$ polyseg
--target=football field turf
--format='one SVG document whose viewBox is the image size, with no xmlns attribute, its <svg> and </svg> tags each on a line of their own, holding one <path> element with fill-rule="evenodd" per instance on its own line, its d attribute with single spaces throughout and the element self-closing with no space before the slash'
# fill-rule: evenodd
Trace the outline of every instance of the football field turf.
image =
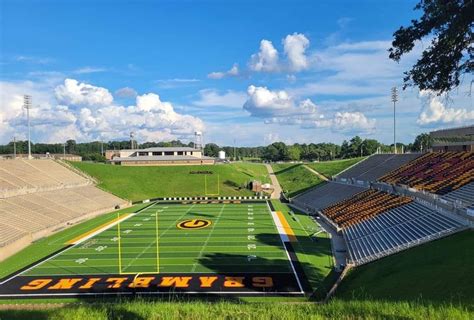
<svg viewBox="0 0 474 320">
<path fill-rule="evenodd" d="M 85 234 L 64 250 L 34 265 L 17 275 L 23 284 L 47 277 L 51 284 L 64 278 L 77 280 L 78 284 L 92 278 L 104 280 L 100 276 L 128 276 L 124 283 L 132 282 L 138 277 L 152 276 L 158 287 L 164 277 L 189 277 L 202 275 L 207 276 L 218 275 L 224 279 L 216 279 L 216 285 L 221 280 L 220 286 L 213 286 L 213 290 L 226 291 L 226 279 L 241 281 L 244 292 L 263 291 L 301 293 L 302 289 L 296 271 L 288 243 L 284 243 L 276 226 L 269 206 L 265 201 L 249 203 L 215 203 L 163 204 L 155 203 L 137 213 L 118 217 L 116 222 Z M 189 286 L 195 291 L 199 287 Z"/>
</svg>

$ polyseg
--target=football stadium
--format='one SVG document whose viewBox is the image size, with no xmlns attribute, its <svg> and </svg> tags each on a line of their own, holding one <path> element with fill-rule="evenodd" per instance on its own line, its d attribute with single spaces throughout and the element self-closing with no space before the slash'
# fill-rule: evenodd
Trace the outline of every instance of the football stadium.
<svg viewBox="0 0 474 320">
<path fill-rule="evenodd" d="M 153 1 L 127 2 L 89 1 L 68 3 L 0 0 L 2 25 L 0 54 L 0 319 L 474 319 L 474 116 L 472 96 L 472 53 L 473 1 L 427 0 L 378 3 L 363 0 L 354 7 L 344 2 L 262 2 L 228 1 L 169 2 Z"/>
</svg>

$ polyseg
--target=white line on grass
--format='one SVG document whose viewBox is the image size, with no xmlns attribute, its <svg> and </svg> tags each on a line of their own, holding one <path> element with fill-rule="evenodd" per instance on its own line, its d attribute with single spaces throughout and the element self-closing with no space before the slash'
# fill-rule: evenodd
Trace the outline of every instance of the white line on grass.
<svg viewBox="0 0 474 320">
<path fill-rule="evenodd" d="M 205 242 L 202 246 L 198 256 L 197 259 L 198 260 L 201 259 L 203 253 L 216 226 L 224 210 L 226 204 L 223 204 L 223 205 L 216 220 L 213 225 L 211 230 L 209 233 L 207 238 Z M 197 266 L 197 261 L 193 264 L 192 272 L 194 272 Z"/>
<path fill-rule="evenodd" d="M 127 265 L 123 270 L 125 271 L 128 268 L 138 259 L 155 243 L 157 242 L 156 239 L 150 243 L 145 249 L 141 251 L 141 253 L 130 262 Z M 189 211 L 191 211 L 194 206 L 194 203 L 187 211 L 175 220 L 175 223 L 179 220 L 183 218 Z M 166 234 L 166 232 L 170 230 L 173 226 L 175 224 L 170 224 L 170 226 L 160 235 L 158 235 L 158 239 L 161 239 L 162 236 Z M 166 212 L 164 211 L 164 209 L 162 213 Z"/>
</svg>

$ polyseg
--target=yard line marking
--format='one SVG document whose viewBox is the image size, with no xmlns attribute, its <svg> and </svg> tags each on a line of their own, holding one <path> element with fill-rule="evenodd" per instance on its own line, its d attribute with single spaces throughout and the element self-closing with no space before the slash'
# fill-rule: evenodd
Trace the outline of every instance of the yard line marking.
<svg viewBox="0 0 474 320">
<path fill-rule="evenodd" d="M 221 209 L 217 218 L 213 224 L 211 231 L 210 231 L 206 240 L 204 244 L 201 248 L 201 249 L 197 258 L 197 260 L 201 259 L 205 248 L 206 247 L 213 232 L 224 210 L 226 204 L 223 204 Z M 192 272 L 194 272 L 197 266 L 197 262 L 196 261 L 193 265 Z"/>
<path fill-rule="evenodd" d="M 48 258 L 41 261 L 22 271 L 12 276 L 1 282 L 0 281 L 0 285 L 1 285 L 19 276 L 48 261 L 73 248 L 76 248 L 77 245 L 81 243 L 82 242 L 80 242 L 70 246 L 65 248 L 65 249 L 60 251 Z M 155 203 L 149 206 L 138 210 L 135 214 L 137 214 L 144 210 L 149 208 L 155 205 L 157 203 Z M 129 217 L 132 216 L 131 214 Z"/>
<path fill-rule="evenodd" d="M 173 224 L 169 224 L 171 225 L 160 235 L 143 250 L 142 251 L 141 253 L 130 262 L 128 264 L 123 270 L 125 270 L 128 268 L 148 250 L 154 243 L 157 243 L 157 239 L 159 239 L 164 235 L 165 235 L 167 231 L 173 227 Z M 183 214 L 174 221 L 176 222 L 181 219 L 190 211 L 191 211 L 194 206 L 194 204 L 191 206 L 190 206 L 188 210 Z"/>
</svg>

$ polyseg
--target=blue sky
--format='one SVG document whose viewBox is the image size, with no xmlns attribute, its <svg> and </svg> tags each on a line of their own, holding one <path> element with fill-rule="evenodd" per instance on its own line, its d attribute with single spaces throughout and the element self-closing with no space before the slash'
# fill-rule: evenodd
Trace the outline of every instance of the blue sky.
<svg viewBox="0 0 474 320">
<path fill-rule="evenodd" d="M 416 1 L 121 1 L 21 1 L 1 0 L 0 113 L 0 143 L 9 142 L 13 136 L 24 137 L 25 123 L 21 94 L 32 94 L 35 102 L 33 140 L 47 142 L 59 142 L 72 138 L 79 141 L 125 139 L 130 131 L 135 131 L 140 142 L 152 140 L 189 139 L 195 130 L 203 130 L 206 142 L 231 145 L 236 138 L 242 145 L 262 145 L 278 140 L 288 142 L 340 142 L 356 134 L 388 143 L 392 141 L 390 87 L 401 85 L 403 71 L 413 64 L 428 40 L 421 44 L 399 64 L 388 60 L 386 53 L 395 30 L 420 14 L 413 11 Z M 447 100 L 412 88 L 400 93 L 398 140 L 409 143 L 419 132 L 474 122 L 473 99 L 466 94 L 469 81 L 465 81 Z"/>
</svg>

